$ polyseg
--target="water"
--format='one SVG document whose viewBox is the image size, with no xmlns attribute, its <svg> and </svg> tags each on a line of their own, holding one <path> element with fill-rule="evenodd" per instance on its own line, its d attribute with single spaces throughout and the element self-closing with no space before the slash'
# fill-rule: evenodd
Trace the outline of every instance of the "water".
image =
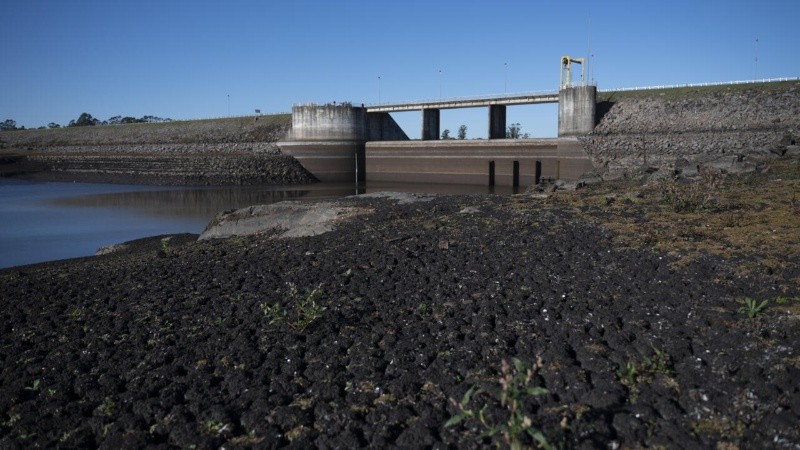
<svg viewBox="0 0 800 450">
<path fill-rule="evenodd" d="M 99 247 L 150 236 L 179 233 L 200 233 L 218 212 L 257 204 L 265 204 L 288 200 L 330 199 L 357 194 L 355 187 L 350 185 L 324 183 L 300 186 L 217 187 L 175 187 L 33 182 L 0 177 L 0 268 L 9 267 L 46 261 L 93 255 Z M 425 192 L 448 194 L 471 193 L 487 193 L 489 188 L 480 186 L 391 184 L 370 184 L 357 193 L 384 191 Z M 511 188 L 496 187 L 494 193 L 511 194 Z"/>
</svg>

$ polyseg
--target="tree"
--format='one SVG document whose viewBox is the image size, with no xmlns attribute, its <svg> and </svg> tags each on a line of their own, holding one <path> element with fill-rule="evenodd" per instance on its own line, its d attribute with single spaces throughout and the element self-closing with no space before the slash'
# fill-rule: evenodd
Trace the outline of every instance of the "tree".
<svg viewBox="0 0 800 450">
<path fill-rule="evenodd" d="M 466 139 L 467 131 L 467 126 L 462 124 L 459 128 L 458 131 L 458 138 L 459 140 L 463 140 Z"/>
<path fill-rule="evenodd" d="M 521 127 L 519 123 L 512 123 L 507 129 L 506 138 L 513 139 L 527 139 L 530 137 L 529 133 L 521 133 Z"/>
<path fill-rule="evenodd" d="M 54 129 L 58 128 L 62 128 L 61 127 L 58 123 L 52 122 L 48 124 L 48 128 Z"/>
<path fill-rule="evenodd" d="M 70 121 L 70 124 L 67 126 L 94 126 L 100 123 L 99 119 L 93 118 L 91 114 L 84 112 L 79 117 L 77 120 Z"/>
<path fill-rule="evenodd" d="M 15 130 L 17 129 L 16 125 L 16 121 L 11 119 L 6 119 L 4 122 L 0 123 L 0 131 L 8 131 Z"/>
<path fill-rule="evenodd" d="M 441 139 L 446 140 L 447 140 L 451 139 L 450 135 L 450 131 L 449 129 L 445 129 L 442 133 L 441 135 Z"/>
</svg>

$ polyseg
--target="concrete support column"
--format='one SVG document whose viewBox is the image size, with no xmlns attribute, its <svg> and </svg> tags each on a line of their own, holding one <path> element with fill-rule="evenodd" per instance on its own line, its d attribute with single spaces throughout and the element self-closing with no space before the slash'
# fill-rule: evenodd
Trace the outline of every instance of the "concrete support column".
<svg viewBox="0 0 800 450">
<path fill-rule="evenodd" d="M 596 102 L 596 86 L 587 85 L 564 88 L 559 93 L 558 122 L 558 136 L 576 136 L 589 134 L 593 131 L 595 124 Z"/>
<path fill-rule="evenodd" d="M 488 139 L 502 139 L 506 137 L 506 105 L 489 105 L 489 120 Z"/>
<path fill-rule="evenodd" d="M 421 140 L 436 140 L 440 138 L 440 109 L 422 109 L 422 131 Z"/>
</svg>

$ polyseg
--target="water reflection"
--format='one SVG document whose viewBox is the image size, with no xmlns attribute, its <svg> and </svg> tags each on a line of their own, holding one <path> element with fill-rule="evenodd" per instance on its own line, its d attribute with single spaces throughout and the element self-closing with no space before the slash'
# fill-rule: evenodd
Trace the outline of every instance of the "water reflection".
<svg viewBox="0 0 800 450">
<path fill-rule="evenodd" d="M 209 221 L 219 212 L 259 204 L 267 204 L 290 200 L 305 200 L 331 198 L 336 198 L 356 194 L 355 188 L 298 189 L 297 187 L 261 187 L 238 187 L 234 188 L 185 188 L 177 190 L 147 191 L 108 193 L 53 199 L 51 204 L 76 208 L 108 208 L 131 209 L 152 217 L 175 218 L 197 218 Z"/>
<path fill-rule="evenodd" d="M 53 205 L 77 208 L 110 208 L 131 209 L 153 217 L 202 219 L 210 221 L 218 212 L 260 204 L 268 204 L 291 200 L 311 200 L 332 199 L 359 194 L 386 191 L 445 194 L 486 193 L 510 194 L 515 191 L 509 187 L 493 187 L 462 185 L 400 184 L 373 184 L 357 186 L 343 184 L 323 183 L 305 186 L 231 187 L 205 188 L 186 188 L 149 191 L 117 192 L 59 198 L 50 201 Z"/>
<path fill-rule="evenodd" d="M 92 255 L 99 247 L 150 236 L 179 233 L 200 233 L 218 212 L 259 204 L 266 204 L 289 200 L 308 200 L 331 199 L 363 193 L 394 191 L 415 193 L 466 194 L 494 193 L 505 195 L 515 192 L 511 187 L 490 188 L 483 186 L 412 184 L 393 183 L 368 185 L 357 187 L 351 184 L 319 184 L 300 186 L 224 187 L 167 187 L 66 183 L 39 183 L 0 178 L 0 268 L 51 260 Z"/>
</svg>

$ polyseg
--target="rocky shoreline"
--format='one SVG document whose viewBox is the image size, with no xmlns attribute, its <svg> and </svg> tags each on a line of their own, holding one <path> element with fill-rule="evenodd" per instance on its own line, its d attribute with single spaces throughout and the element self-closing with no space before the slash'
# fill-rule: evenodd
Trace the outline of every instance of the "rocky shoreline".
<svg viewBox="0 0 800 450">
<path fill-rule="evenodd" d="M 49 130 L 31 130 L 4 132 L 0 138 L 0 176 L 15 176 L 47 181 L 87 182 L 164 185 L 277 185 L 314 183 L 317 179 L 291 156 L 282 154 L 275 142 L 285 134 L 290 125 L 290 117 L 286 115 L 201 121 L 83 127 Z"/>
<path fill-rule="evenodd" d="M 800 183 L 798 161 L 785 161 L 748 176 L 726 178 L 713 209 L 674 213 L 664 189 L 600 184 L 577 192 L 514 196 L 442 196 L 411 199 L 370 197 L 342 199 L 336 206 L 361 210 L 323 234 L 281 239 L 287 225 L 257 234 L 199 241 L 189 236 L 148 238 L 108 255 L 0 270 L 0 447 L 203 448 L 480 448 L 517 442 L 530 447 L 542 442 L 561 448 L 796 448 L 800 443 L 797 423 L 800 418 L 800 260 L 796 251 L 798 217 L 787 197 Z M 746 299 L 769 302 L 761 309 L 747 307 Z"/>
<path fill-rule="evenodd" d="M 736 172 L 752 170 L 751 161 L 765 156 L 800 155 L 800 81 L 791 81 L 775 84 L 683 89 L 629 93 L 603 93 L 598 100 L 599 122 L 591 135 L 580 138 L 584 148 L 592 160 L 597 173 L 609 178 L 626 173 L 654 172 L 660 170 L 666 172 L 679 171 L 688 166 L 694 168 L 710 166 Z"/>
</svg>

